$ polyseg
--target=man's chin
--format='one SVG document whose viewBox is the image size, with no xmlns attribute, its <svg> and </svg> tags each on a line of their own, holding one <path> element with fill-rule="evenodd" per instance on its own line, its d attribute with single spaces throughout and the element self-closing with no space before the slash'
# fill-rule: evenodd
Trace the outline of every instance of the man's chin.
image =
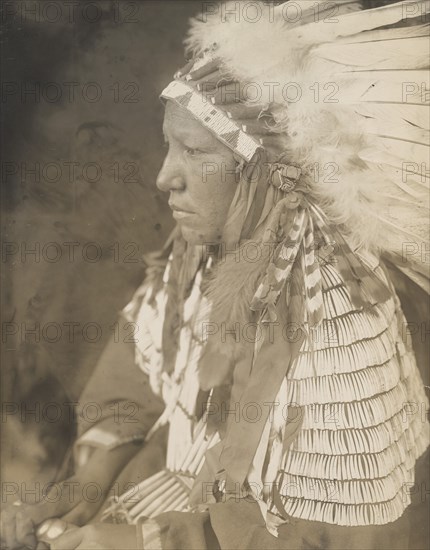
<svg viewBox="0 0 430 550">
<path fill-rule="evenodd" d="M 207 232 L 190 227 L 184 224 L 179 224 L 179 226 L 182 236 L 187 243 L 191 245 L 200 245 L 213 244 L 216 240 L 212 235 Z"/>
</svg>

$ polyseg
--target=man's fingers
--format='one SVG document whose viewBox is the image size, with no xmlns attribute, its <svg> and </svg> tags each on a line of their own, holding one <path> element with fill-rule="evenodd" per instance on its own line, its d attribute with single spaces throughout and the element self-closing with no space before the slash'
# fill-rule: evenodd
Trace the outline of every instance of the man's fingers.
<svg viewBox="0 0 430 550">
<path fill-rule="evenodd" d="M 5 547 L 12 548 L 12 549 L 17 547 L 16 528 L 15 530 L 16 524 L 15 517 L 12 516 L 9 510 L 7 510 L 2 513 L 1 522 L 1 539 Z"/>
<path fill-rule="evenodd" d="M 26 547 L 35 548 L 37 544 L 37 540 L 34 531 L 34 525 L 30 517 L 23 511 L 19 511 L 16 515 L 15 525 L 16 533 L 16 538 L 22 545 Z"/>
<path fill-rule="evenodd" d="M 36 549 L 37 544 L 37 540 L 33 533 L 28 535 L 24 537 L 25 538 L 20 539 L 20 543 L 24 548 L 29 549 Z"/>
<path fill-rule="evenodd" d="M 64 482 L 53 484 L 48 492 L 42 496 L 42 501 L 31 507 L 31 517 L 36 525 L 42 523 L 45 519 L 53 517 L 60 517 L 67 513 L 76 502 L 73 502 L 73 494 L 71 494 L 71 480 L 67 480 Z"/>
<path fill-rule="evenodd" d="M 35 548 L 37 543 L 37 539 L 34 534 L 35 526 L 39 525 L 49 518 L 58 517 L 68 513 L 71 508 L 76 505 L 77 500 L 72 492 L 77 483 L 73 477 L 63 482 L 52 484 L 50 491 L 42 496 L 42 500 L 37 504 L 28 505 L 22 504 L 18 507 L 12 505 L 2 512 L 1 517 L 1 538 L 3 543 L 11 550 L 25 546 L 29 548 Z M 91 511 L 86 517 L 92 517 Z"/>
<path fill-rule="evenodd" d="M 84 533 L 83 528 L 78 527 L 74 527 L 69 529 L 63 534 L 56 538 L 50 542 L 50 546 L 51 550 L 75 550 L 80 545 L 83 540 Z"/>
</svg>

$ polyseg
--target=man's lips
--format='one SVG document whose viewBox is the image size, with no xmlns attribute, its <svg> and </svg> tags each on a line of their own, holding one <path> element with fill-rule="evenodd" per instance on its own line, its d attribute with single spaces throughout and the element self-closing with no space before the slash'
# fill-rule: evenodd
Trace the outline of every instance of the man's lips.
<svg viewBox="0 0 430 550">
<path fill-rule="evenodd" d="M 169 206 L 174 212 L 175 213 L 190 214 L 194 213 L 194 212 L 178 206 L 169 202 Z"/>
</svg>

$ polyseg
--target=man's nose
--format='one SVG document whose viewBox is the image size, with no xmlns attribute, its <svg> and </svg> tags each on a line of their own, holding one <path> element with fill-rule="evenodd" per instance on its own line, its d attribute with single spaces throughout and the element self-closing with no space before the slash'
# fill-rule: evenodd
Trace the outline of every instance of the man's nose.
<svg viewBox="0 0 430 550">
<path fill-rule="evenodd" d="M 168 154 L 159 173 L 157 177 L 156 184 L 159 189 L 164 192 L 176 190 L 176 191 L 185 189 L 185 179 L 182 173 L 181 169 L 180 164 L 176 162 L 171 158 L 170 154 Z"/>
</svg>

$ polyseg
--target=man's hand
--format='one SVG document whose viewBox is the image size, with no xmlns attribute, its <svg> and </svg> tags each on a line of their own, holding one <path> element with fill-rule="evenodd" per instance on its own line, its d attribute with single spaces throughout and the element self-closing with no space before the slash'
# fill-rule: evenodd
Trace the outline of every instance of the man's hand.
<svg viewBox="0 0 430 550">
<path fill-rule="evenodd" d="M 136 527 L 132 525 L 120 524 L 109 524 L 99 523 L 79 528 L 68 528 L 66 532 L 51 542 L 50 545 L 51 550 L 87 550 L 91 549 L 98 550 L 137 550 L 137 544 Z"/>
<path fill-rule="evenodd" d="M 119 472 L 130 459 L 137 450 L 135 445 L 120 447 L 111 451 L 103 449 L 96 449 L 85 466 L 81 467 L 74 476 L 61 482 L 53 484 L 51 491 L 44 495 L 39 503 L 29 505 L 24 503 L 19 506 L 11 505 L 4 508 L 1 515 L 1 541 L 10 550 L 20 549 L 23 545 L 28 548 L 35 548 L 37 542 L 34 532 L 38 525 L 50 518 L 62 518 L 69 523 L 80 526 L 85 524 L 96 515 L 106 498 L 113 483 Z"/>
</svg>

